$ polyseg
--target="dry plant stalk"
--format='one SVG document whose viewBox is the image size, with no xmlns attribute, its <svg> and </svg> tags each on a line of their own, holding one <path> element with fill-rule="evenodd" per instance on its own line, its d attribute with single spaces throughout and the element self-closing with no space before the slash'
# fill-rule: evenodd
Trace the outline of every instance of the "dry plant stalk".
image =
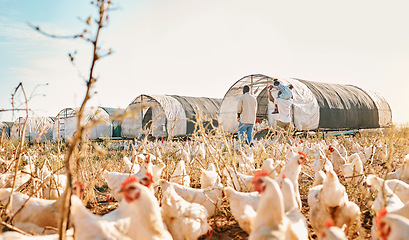
<svg viewBox="0 0 409 240">
<path fill-rule="evenodd" d="M 6 125 L 3 125 L 2 132 L 0 138 L 0 147 L 1 149 L 4 139 L 5 133 Z"/>
<path fill-rule="evenodd" d="M 9 199 L 3 211 L 3 213 L 7 215 L 7 211 L 12 201 L 13 197 L 13 193 L 15 189 L 17 174 L 21 163 L 21 159 L 23 151 L 25 136 L 25 132 L 28 119 L 28 115 L 29 111 L 28 106 L 28 102 L 26 94 L 22 83 L 20 82 L 19 84 L 12 95 L 12 104 L 14 107 L 14 96 L 20 88 L 24 95 L 26 108 L 25 109 L 26 115 L 22 130 L 21 131 L 21 137 L 16 154 L 15 164 L 15 168 L 14 173 L 13 182 L 10 194 Z"/>
<path fill-rule="evenodd" d="M 72 188 L 72 163 L 78 151 L 78 147 L 84 138 L 84 133 L 86 133 L 88 129 L 101 122 L 92 120 L 90 124 L 83 124 L 83 118 L 85 107 L 91 96 L 91 91 L 93 84 L 98 80 L 94 76 L 94 68 L 97 61 L 106 56 L 112 54 L 111 50 L 104 54 L 100 54 L 101 51 L 98 45 L 99 36 L 101 30 L 105 25 L 108 20 L 108 11 L 112 1 L 104 0 L 99 0 L 93 3 L 98 9 L 98 17 L 95 21 L 97 28 L 94 38 L 86 38 L 85 34 L 89 33 L 86 29 L 82 34 L 75 35 L 68 38 L 82 38 L 93 45 L 93 55 L 89 72 L 89 75 L 86 81 L 86 85 L 87 87 L 84 99 L 77 114 L 78 119 L 77 126 L 77 130 L 71 139 L 67 139 L 68 147 L 67 153 L 64 160 L 67 179 L 67 186 L 63 196 L 64 200 L 62 211 L 62 218 L 59 227 L 59 239 L 66 240 L 66 231 L 68 228 L 69 223 L 68 221 L 70 213 L 70 209 Z M 32 27 L 37 31 L 47 36 L 54 38 L 67 38 L 65 37 L 57 36 L 43 32 L 39 27 Z M 86 22 L 87 25 L 91 25 L 91 17 L 89 17 Z M 68 54 L 73 64 L 74 64 L 74 58 L 72 54 Z"/>
</svg>

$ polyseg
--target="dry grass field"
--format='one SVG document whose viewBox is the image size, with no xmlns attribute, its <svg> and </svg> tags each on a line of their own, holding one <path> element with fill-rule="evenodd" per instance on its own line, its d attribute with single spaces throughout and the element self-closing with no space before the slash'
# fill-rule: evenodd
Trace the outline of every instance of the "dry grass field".
<svg viewBox="0 0 409 240">
<path fill-rule="evenodd" d="M 376 146 L 374 151 L 369 160 L 364 166 L 364 174 L 347 179 L 340 176 L 340 181 L 346 188 L 349 199 L 358 205 L 361 212 L 360 219 L 353 224 L 346 232 L 348 239 L 371 239 L 371 229 L 374 213 L 371 207 L 377 193 L 370 190 L 364 183 L 364 177 L 369 174 L 374 174 L 382 178 L 388 173 L 393 171 L 401 166 L 405 155 L 409 153 L 409 126 L 393 127 L 387 131 L 375 131 L 371 133 L 364 133 L 353 136 L 325 137 L 326 142 L 336 141 L 344 146 L 349 154 L 353 153 L 351 143 L 352 139 L 363 147 L 372 145 Z M 161 178 L 168 180 L 180 159 L 180 146 L 190 150 L 191 162 L 186 165 L 191 181 L 190 187 L 200 188 L 200 180 L 201 168 L 206 168 L 209 163 L 214 163 L 223 183 L 226 184 L 226 177 L 223 173 L 223 169 L 229 166 L 237 169 L 240 157 L 236 148 L 234 139 L 230 136 L 226 135 L 218 128 L 207 134 L 202 129 L 195 133 L 189 140 L 161 141 L 136 141 L 135 148 L 138 153 L 150 153 L 160 158 L 166 166 L 162 173 Z M 118 206 L 119 202 L 107 202 L 106 197 L 110 190 L 101 174 L 104 170 L 122 172 L 124 168 L 122 160 L 123 156 L 132 156 L 131 141 L 116 141 L 108 140 L 97 142 L 83 142 L 75 155 L 76 160 L 73 168 L 74 178 L 84 184 L 85 188 L 82 198 L 87 207 L 93 212 L 101 215 L 113 210 Z M 41 197 L 41 180 L 40 171 L 45 165 L 55 174 L 62 174 L 64 170 L 63 156 L 66 150 L 64 143 L 58 144 L 52 142 L 30 143 L 24 145 L 24 154 L 32 157 L 37 170 L 31 173 L 31 179 L 16 190 L 36 197 Z M 231 213 L 229 202 L 222 198 L 223 203 L 209 222 L 213 228 L 213 236 L 209 239 L 248 239 L 248 234 L 241 229 Z M 268 136 L 257 141 L 253 151 L 255 163 L 255 168 L 259 168 L 265 159 L 272 158 L 286 162 L 285 153 L 286 149 L 276 141 L 274 136 Z M 299 185 L 302 204 L 302 211 L 308 222 L 309 208 L 307 201 L 308 192 L 314 179 L 314 173 L 312 166 L 314 159 L 311 153 L 307 153 L 308 161 L 302 166 L 302 170 L 299 176 Z M 19 143 L 5 138 L 1 144 L 0 157 L 4 160 L 13 160 L 13 153 Z M 318 142 L 323 140 L 322 136 L 307 135 L 291 138 L 293 147 L 297 144 L 306 148 L 309 144 Z M 193 149 L 199 143 L 204 143 L 206 154 L 205 159 L 195 156 Z M 309 239 L 318 239 L 310 225 L 309 225 Z M 155 194 L 160 201 L 161 193 L 159 187 L 155 187 Z M 2 173 L 13 170 L 2 164 Z M 7 222 L 6 213 L 2 210 L 3 221 Z M 252 150 L 244 148 L 244 152 L 248 153 Z M 3 232 L 10 229 L 4 227 Z M 22 166 L 28 163 L 23 161 Z M 154 159 L 153 164 L 158 163 Z"/>
</svg>

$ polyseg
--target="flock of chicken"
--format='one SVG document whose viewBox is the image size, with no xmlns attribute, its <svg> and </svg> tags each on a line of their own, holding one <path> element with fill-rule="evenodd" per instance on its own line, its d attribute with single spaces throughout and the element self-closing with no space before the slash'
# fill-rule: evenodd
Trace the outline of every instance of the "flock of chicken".
<svg viewBox="0 0 409 240">
<path fill-rule="evenodd" d="M 208 222 L 219 210 L 224 202 L 228 202 L 232 215 L 242 229 L 247 232 L 250 240 L 273 239 L 310 239 L 314 233 L 318 239 L 347 239 L 345 232 L 360 219 L 361 212 L 359 206 L 349 199 L 345 187 L 340 181 L 340 175 L 346 184 L 357 178 L 363 178 L 366 185 L 357 186 L 368 192 L 367 185 L 378 192 L 372 207 L 375 213 L 371 234 L 373 239 L 409 239 L 409 186 L 409 154 L 400 169 L 386 175 L 386 180 L 375 175 L 364 174 L 364 166 L 370 164 L 374 158 L 387 158 L 387 146 L 377 147 L 373 144 L 362 148 L 357 141 L 350 140 L 351 151 L 347 151 L 344 145 L 335 139 L 318 141 L 297 139 L 293 145 L 284 143 L 261 141 L 251 148 L 243 148 L 235 142 L 230 143 L 232 148 L 226 147 L 227 142 L 218 145 L 196 141 L 191 145 L 178 142 L 153 142 L 153 149 L 174 148 L 178 161 L 176 167 L 170 169 L 169 162 L 163 159 L 160 151 L 138 152 L 133 148 L 132 157 L 123 156 L 123 172 L 117 172 L 104 170 L 102 175 L 110 190 L 106 198 L 109 202 L 116 201 L 120 203 L 116 209 L 102 216 L 94 214 L 85 207 L 80 197 L 84 186 L 76 181 L 71 198 L 70 221 L 72 227 L 67 232 L 69 239 L 197 239 L 203 236 L 211 237 L 212 227 Z M 5 208 L 15 231 L 7 231 L 0 235 L 0 239 L 58 239 L 58 230 L 63 200 L 61 196 L 65 190 L 66 176 L 55 174 L 48 169 L 47 164 L 36 168 L 36 153 L 26 153 L 23 158 L 26 165 L 17 173 L 15 189 L 11 198 L 14 170 L 0 174 L 0 201 Z M 308 222 L 302 211 L 303 204 L 300 194 L 299 178 L 304 164 L 308 160 L 315 174 L 314 180 L 308 194 Z M 39 197 L 29 196 L 18 191 L 34 175 L 38 176 L 33 186 L 41 189 Z M 200 165 L 200 179 L 192 179 L 189 170 L 195 165 Z M 13 158 L 0 160 L 0 165 L 8 170 L 13 164 Z M 257 160 L 254 155 L 264 151 L 270 158 Z M 200 188 L 191 187 L 194 181 L 200 182 Z M 227 161 L 226 155 L 232 156 Z M 165 169 L 170 174 L 164 174 Z"/>
</svg>

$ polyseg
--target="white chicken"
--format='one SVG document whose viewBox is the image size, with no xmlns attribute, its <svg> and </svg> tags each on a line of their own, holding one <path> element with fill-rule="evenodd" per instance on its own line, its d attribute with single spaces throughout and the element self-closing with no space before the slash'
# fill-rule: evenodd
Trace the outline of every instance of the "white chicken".
<svg viewBox="0 0 409 240">
<path fill-rule="evenodd" d="M 170 232 L 175 240 L 197 239 L 201 236 L 206 234 L 210 234 L 212 229 L 207 221 L 208 214 L 206 208 L 199 204 L 195 203 L 191 203 L 185 200 L 180 196 L 176 192 L 172 185 L 161 185 L 163 195 L 161 203 L 162 203 L 162 213 L 163 219 L 167 226 Z"/>
<path fill-rule="evenodd" d="M 31 198 L 25 194 L 18 192 L 13 192 L 13 198 L 8 210 L 10 216 L 14 216 L 13 221 L 14 226 L 23 230 L 26 232 L 34 234 L 40 234 L 47 233 L 45 234 L 55 233 L 55 230 L 51 230 L 57 228 L 60 217 L 60 212 L 63 205 L 63 198 L 61 197 L 56 200 L 49 200 L 31 197 Z M 4 205 L 9 201 L 9 197 L 11 192 L 11 188 L 0 189 L 0 202 Z M 73 183 L 73 193 L 79 194 L 83 187 L 77 182 Z M 25 202 L 25 205 L 22 209 L 22 207 Z"/>
<path fill-rule="evenodd" d="M 405 206 L 399 198 L 389 187 L 385 182 L 385 180 L 378 177 L 374 175 L 368 175 L 366 181 L 368 187 L 372 187 L 376 189 L 378 193 L 376 199 L 372 205 L 372 209 L 374 209 L 379 217 L 384 213 L 381 212 L 390 212 L 397 211 Z M 372 234 L 375 235 L 379 229 L 376 223 L 376 219 L 374 217 L 373 224 L 371 230 Z"/>
<path fill-rule="evenodd" d="M 153 178 L 153 166 L 151 154 L 147 154 L 146 157 L 140 159 L 143 159 L 141 165 L 139 172 L 138 172 L 135 174 L 139 180 L 143 179 L 143 178 L 148 176 L 151 178 Z"/>
<path fill-rule="evenodd" d="M 391 213 L 403 216 L 404 217 L 409 219 L 409 202 L 406 202 L 403 207 L 400 208 L 392 211 L 388 213 Z"/>
<path fill-rule="evenodd" d="M 177 152 L 176 153 L 177 157 L 186 162 L 189 163 L 191 162 L 191 155 L 190 150 L 188 146 L 183 147 L 182 145 L 178 145 L 178 149 L 179 148 Z"/>
<path fill-rule="evenodd" d="M 363 156 L 360 154 L 361 159 L 365 165 L 369 160 L 370 160 L 374 153 L 375 147 L 374 145 L 369 145 L 371 146 L 364 147 Z"/>
<path fill-rule="evenodd" d="M 321 171 L 323 170 L 327 171 L 328 169 L 332 167 L 332 164 L 326 156 L 323 150 L 319 149 L 318 149 L 315 154 L 315 159 L 312 166 L 315 173 L 321 170 Z"/>
<path fill-rule="evenodd" d="M 340 154 L 343 158 L 347 159 L 348 155 L 347 151 L 344 145 L 343 144 L 339 144 L 338 150 Z"/>
<path fill-rule="evenodd" d="M 12 202 L 9 208 L 9 215 L 14 216 L 13 221 L 13 225 L 21 229 L 26 232 L 33 234 L 41 234 L 45 232 L 46 234 L 55 233 L 55 230 L 46 230 L 48 229 L 57 228 L 58 220 L 60 217 L 60 208 L 62 205 L 62 197 L 59 201 L 34 198 L 30 198 L 27 202 L 29 196 L 19 192 L 14 192 Z M 3 206 L 7 203 L 11 192 L 11 188 L 4 188 L 0 190 L 0 200 Z M 23 209 L 16 215 L 17 211 L 21 208 L 26 201 L 27 203 Z"/>
<path fill-rule="evenodd" d="M 345 157 L 342 156 L 338 150 L 331 145 L 329 145 L 328 149 L 331 154 L 331 163 L 332 161 L 334 171 L 337 172 L 341 171 L 342 167 L 343 166 L 347 163 Z"/>
<path fill-rule="evenodd" d="M 292 183 L 293 181 L 294 190 L 299 209 L 302 207 L 298 184 L 298 181 L 299 175 L 301 171 L 301 167 L 307 159 L 305 154 L 303 152 L 299 152 L 289 160 L 282 170 L 278 176 L 276 180 L 279 185 L 283 184 L 282 183 L 283 177 L 284 174 Z"/>
<path fill-rule="evenodd" d="M 260 194 L 257 192 L 239 192 L 230 187 L 227 187 L 223 190 L 226 197 L 229 202 L 232 214 L 238 223 L 241 228 L 249 234 L 250 234 L 251 230 L 251 225 L 253 214 L 248 214 L 247 208 L 243 206 L 247 205 L 252 208 L 254 212 L 257 210 L 258 204 L 260 200 Z"/>
<path fill-rule="evenodd" d="M 118 208 L 102 217 L 102 219 L 110 221 L 120 221 L 129 219 L 131 227 L 128 229 L 124 229 L 123 233 L 128 237 L 132 239 L 161 239 L 165 240 L 172 239 L 170 233 L 165 228 L 163 223 L 159 205 L 155 196 L 148 188 L 138 182 L 138 180 L 135 176 L 131 176 L 122 183 L 120 193 L 124 196 Z"/>
<path fill-rule="evenodd" d="M 347 163 L 342 166 L 340 174 L 342 174 L 347 182 L 351 181 L 353 179 L 350 177 L 357 175 L 363 174 L 363 164 L 359 155 L 360 154 L 355 153 L 351 155 L 350 155 L 348 159 L 349 159 L 350 163 Z"/>
<path fill-rule="evenodd" d="M 153 177 L 153 181 L 155 182 L 160 179 L 162 171 L 165 167 L 166 166 L 159 158 L 154 155 L 149 153 L 144 153 L 146 154 L 140 154 L 136 156 L 136 158 L 140 163 L 141 161 L 141 165 L 137 164 L 138 168 L 133 171 L 136 171 L 135 175 L 140 179 L 145 178 L 143 177 L 149 176 L 145 173 L 149 173 Z M 157 160 L 157 164 L 153 166 L 153 160 Z"/>
<path fill-rule="evenodd" d="M 140 171 L 140 166 L 136 161 L 132 162 L 132 159 L 130 159 L 124 155 L 122 159 L 124 164 L 124 173 L 130 173 L 135 174 Z"/>
<path fill-rule="evenodd" d="M 315 172 L 314 177 L 314 181 L 312 185 L 312 187 L 319 186 L 317 185 L 322 185 L 326 177 L 326 175 L 324 171 L 318 170 L 320 171 Z"/>
<path fill-rule="evenodd" d="M 202 141 L 202 143 L 197 142 L 194 147 L 194 155 L 195 159 L 199 159 L 197 160 L 201 161 L 203 160 L 206 159 L 206 150 L 205 145 Z"/>
<path fill-rule="evenodd" d="M 61 196 L 65 189 L 66 188 L 67 178 L 65 174 L 53 174 L 53 172 L 49 170 L 48 165 L 48 160 L 45 160 L 45 161 L 42 167 L 38 170 L 38 174 L 37 175 L 42 182 L 43 184 L 42 189 L 41 187 L 42 192 L 41 196 L 46 199 L 56 199 Z"/>
<path fill-rule="evenodd" d="M 161 177 L 162 172 L 163 170 L 166 166 L 163 162 L 159 161 L 157 164 L 152 166 L 152 174 L 154 183 L 156 183 Z"/>
<path fill-rule="evenodd" d="M 1 172 L 5 172 L 9 169 L 12 169 L 14 165 L 15 159 L 9 159 L 11 160 L 4 159 L 0 157 L 0 168 Z"/>
<path fill-rule="evenodd" d="M 409 184 L 408 184 L 403 181 L 396 179 L 389 179 L 391 180 L 386 180 L 385 183 L 399 198 L 403 203 L 405 203 L 409 201 Z"/>
<path fill-rule="evenodd" d="M 254 164 L 254 154 L 251 153 L 248 157 L 242 150 L 238 150 L 239 158 L 239 166 L 238 168 L 239 172 L 243 173 L 244 174 L 251 174 L 253 173 L 255 169 Z"/>
<path fill-rule="evenodd" d="M 291 146 L 290 147 L 286 153 L 285 157 L 288 159 L 289 159 L 293 158 L 296 154 L 296 153 Z"/>
<path fill-rule="evenodd" d="M 223 169 L 223 173 L 226 178 L 226 186 L 235 188 L 236 189 L 240 191 L 252 191 L 254 187 L 250 184 L 252 180 L 253 176 L 254 175 L 247 175 L 239 172 L 228 166 Z"/>
<path fill-rule="evenodd" d="M 130 218 L 122 219 L 118 221 L 110 221 L 103 219 L 100 215 L 95 215 L 88 210 L 77 196 L 73 195 L 71 198 L 71 214 L 73 223 L 75 230 L 74 235 L 75 239 L 108 239 L 119 240 L 123 239 L 126 240 L 131 238 L 127 237 L 125 233 L 130 229 Z"/>
<path fill-rule="evenodd" d="M 277 183 L 273 180 L 265 175 L 266 171 L 260 171 L 255 174 L 253 181 L 255 189 L 261 194 L 255 218 L 252 221 L 252 229 L 248 240 L 280 239 L 294 239 L 289 237 L 291 232 L 291 221 L 285 216 L 284 209 L 284 204 L 282 194 Z M 271 206 L 274 206 L 274 211 L 271 211 Z"/>
<path fill-rule="evenodd" d="M 310 214 L 309 214 L 311 226 L 319 237 L 325 230 L 325 222 L 328 220 L 332 220 L 337 227 L 343 228 L 344 226 L 348 227 L 360 216 L 360 209 L 356 204 L 348 200 L 348 196 L 343 185 L 339 183 L 339 179 L 334 171 L 331 168 L 327 173 L 323 185 L 316 186 L 310 189 L 308 197 L 308 203 L 310 207 Z"/>
<path fill-rule="evenodd" d="M 107 195 L 107 199 L 108 201 L 112 201 L 115 199 L 121 202 L 122 196 L 120 193 L 121 184 L 129 177 L 131 176 L 135 176 L 139 179 L 140 183 L 144 185 L 153 191 L 153 177 L 149 171 L 143 172 L 143 170 L 147 169 L 143 164 L 140 171 L 136 174 L 122 173 L 114 172 L 110 172 L 106 170 L 103 171 L 103 177 L 106 181 L 111 191 L 109 195 Z M 152 169 L 152 167 L 149 168 Z"/>
<path fill-rule="evenodd" d="M 188 187 L 175 183 L 169 182 L 161 178 L 158 182 L 159 186 L 166 187 L 171 184 L 175 190 L 182 198 L 191 203 L 197 203 L 203 205 L 206 209 L 210 217 L 214 215 L 217 208 L 221 207 L 222 199 L 222 188 L 218 186 L 214 186 L 204 189 L 199 189 Z"/>
<path fill-rule="evenodd" d="M 31 179 L 31 173 L 34 173 L 35 169 L 35 165 L 30 160 L 29 163 L 26 165 L 20 170 L 17 173 L 15 188 L 17 189 L 27 182 Z M 14 171 L 7 172 L 0 175 L 0 188 L 8 188 L 12 187 L 15 174 L 14 169 L 12 170 Z"/>
<path fill-rule="evenodd" d="M 44 186 L 42 189 L 43 193 L 42 194 L 43 198 L 48 199 L 56 199 L 60 197 L 66 188 L 67 178 L 65 174 L 51 174 L 49 177 L 44 180 Z"/>
<path fill-rule="evenodd" d="M 347 239 L 343 230 L 336 226 L 334 226 L 334 224 L 332 220 L 326 221 L 324 233 L 323 231 L 320 239 L 325 240 L 347 240 Z"/>
<path fill-rule="evenodd" d="M 59 234 L 38 235 L 36 235 L 28 236 L 28 235 L 13 231 L 5 231 L 7 232 L 3 232 L 0 236 L 0 240 L 59 240 L 60 238 Z M 67 230 L 66 235 L 66 240 L 74 240 L 74 233 L 72 228 Z"/>
<path fill-rule="evenodd" d="M 48 166 L 49 162 L 48 164 L 48 159 L 46 159 L 43 164 L 41 168 L 37 169 L 37 176 L 41 181 L 45 181 L 45 179 L 47 179 L 50 175 L 51 177 L 52 172 L 49 170 Z"/>
<path fill-rule="evenodd" d="M 122 182 L 132 174 L 127 173 L 111 172 L 104 170 L 102 174 L 103 177 L 107 183 L 108 186 L 111 190 L 109 194 L 107 197 L 111 202 L 115 199 L 119 201 L 123 198 L 122 197 L 119 193 Z"/>
<path fill-rule="evenodd" d="M 388 174 L 387 173 L 386 179 L 398 179 L 404 181 L 404 182 L 409 184 L 409 154 L 407 154 L 404 159 L 403 165 L 400 168 L 395 171 Z"/>
<path fill-rule="evenodd" d="M 263 165 L 262 163 L 261 169 L 268 171 L 270 173 L 269 176 L 273 179 L 274 179 L 278 176 L 279 172 L 279 167 L 282 163 L 283 162 L 279 160 L 275 161 L 271 158 L 267 158 L 269 159 L 264 160 Z"/>
<path fill-rule="evenodd" d="M 375 145 L 366 146 L 362 148 L 359 144 L 353 141 L 352 144 L 352 150 L 355 154 L 356 152 L 360 157 L 363 164 L 367 164 L 367 163 L 373 155 L 375 147 L 373 146 Z"/>
<path fill-rule="evenodd" d="M 368 175 L 366 180 L 368 187 L 372 187 L 376 189 L 378 193 L 374 203 L 373 203 L 372 207 L 375 211 L 379 212 L 378 211 L 386 206 L 387 211 L 390 212 L 401 208 L 405 205 L 403 203 L 397 195 L 389 188 L 388 184 L 385 184 L 385 180 L 378 177 L 374 175 Z"/>
<path fill-rule="evenodd" d="M 180 160 L 177 165 L 169 180 L 171 182 L 177 183 L 186 186 L 190 186 L 190 177 L 187 173 L 185 162 L 184 160 Z"/>
<path fill-rule="evenodd" d="M 208 187 L 219 185 L 221 184 L 219 174 L 217 173 L 215 165 L 213 163 L 209 163 L 208 166 L 208 168 L 206 169 L 201 168 L 201 176 L 200 178 L 201 188 L 204 189 Z"/>
<path fill-rule="evenodd" d="M 323 184 L 323 189 L 321 193 L 321 198 L 324 205 L 328 207 L 335 207 L 343 205 L 348 199 L 346 193 L 345 187 L 341 184 L 340 183 L 338 178 L 335 172 L 331 170 L 329 170 L 326 175 L 326 177 Z"/>
<path fill-rule="evenodd" d="M 377 232 L 375 234 L 384 240 L 392 240 L 407 239 L 409 235 L 409 219 L 397 214 L 390 213 L 385 209 L 381 209 L 378 213 L 376 220 Z"/>
<path fill-rule="evenodd" d="M 352 148 L 353 153 L 359 153 L 361 151 L 362 147 L 359 143 L 352 138 L 350 140 L 351 146 L 351 150 Z"/>
<path fill-rule="evenodd" d="M 374 156 L 376 159 L 385 160 L 387 158 L 388 154 L 388 145 L 385 143 L 380 143 L 375 146 L 374 155 Z"/>
<path fill-rule="evenodd" d="M 291 222 L 292 233 L 296 239 L 308 239 L 308 226 L 304 215 L 303 215 L 298 207 L 298 204 L 296 200 L 296 196 L 294 191 L 294 187 L 292 181 L 287 178 L 284 178 L 281 187 L 281 191 L 283 196 L 285 213 L 287 217 Z"/>
</svg>

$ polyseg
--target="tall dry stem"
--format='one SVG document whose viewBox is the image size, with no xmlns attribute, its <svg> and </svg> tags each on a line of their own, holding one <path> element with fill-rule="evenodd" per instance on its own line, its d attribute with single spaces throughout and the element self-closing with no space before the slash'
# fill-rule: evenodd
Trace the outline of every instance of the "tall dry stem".
<svg viewBox="0 0 409 240">
<path fill-rule="evenodd" d="M 77 124 L 77 130 L 71 139 L 67 139 L 68 147 L 67 153 L 64 160 L 65 170 L 67 177 L 67 186 L 63 196 L 63 207 L 61 210 L 62 219 L 59 225 L 59 239 L 64 240 L 66 239 L 66 231 L 68 228 L 69 223 L 68 221 L 70 213 L 70 209 L 72 188 L 72 163 L 75 157 L 75 153 L 78 151 L 78 147 L 83 140 L 85 131 L 90 127 L 83 123 L 84 111 L 87 103 L 91 97 L 91 91 L 93 84 L 98 80 L 94 76 L 94 70 L 96 62 L 107 55 L 111 54 L 111 49 L 106 55 L 99 55 L 100 50 L 98 43 L 101 29 L 104 27 L 108 19 L 108 12 L 111 1 L 99 0 L 93 4 L 98 8 L 98 17 L 95 21 L 97 25 L 97 30 L 93 38 L 86 38 L 83 33 L 72 37 L 75 38 L 82 38 L 86 41 L 92 44 L 93 50 L 93 55 L 88 77 L 86 81 L 86 85 L 87 87 L 84 99 L 77 114 L 78 119 Z M 47 36 L 55 38 L 60 38 L 57 36 L 42 32 L 39 27 L 33 27 L 39 32 Z M 74 59 L 70 53 L 71 62 L 74 63 Z M 91 20 L 86 22 L 89 25 L 91 25 Z M 84 33 L 89 32 L 84 30 Z"/>
<path fill-rule="evenodd" d="M 13 198 L 13 193 L 15 189 L 17 176 L 21 162 L 21 159 L 23 151 L 25 137 L 25 133 L 27 124 L 29 111 L 28 106 L 28 102 L 26 94 L 22 83 L 20 82 L 19 84 L 12 95 L 12 103 L 14 107 L 14 96 L 20 88 L 23 93 L 25 100 L 26 110 L 25 108 L 26 115 L 21 132 L 21 137 L 16 154 L 14 174 L 12 188 L 10 194 L 9 199 L 5 207 L 3 212 L 7 215 L 8 208 L 9 208 Z"/>
</svg>

